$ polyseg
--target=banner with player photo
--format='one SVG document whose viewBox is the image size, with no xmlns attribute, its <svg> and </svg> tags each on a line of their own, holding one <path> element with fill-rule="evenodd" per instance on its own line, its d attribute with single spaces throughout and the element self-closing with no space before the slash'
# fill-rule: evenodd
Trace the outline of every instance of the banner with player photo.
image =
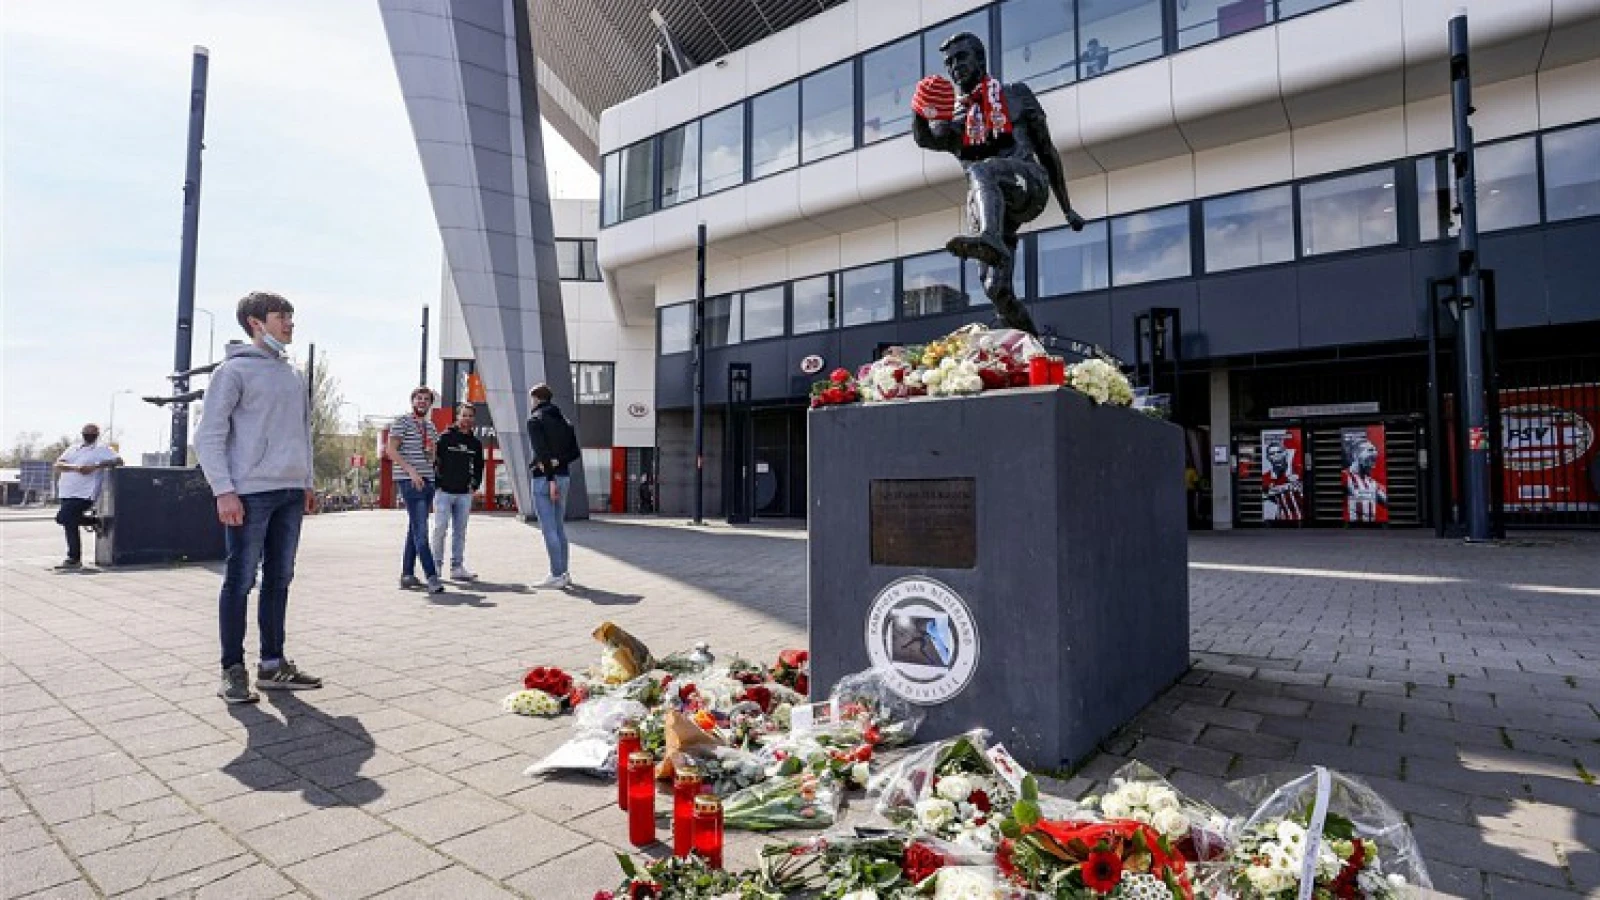
<svg viewBox="0 0 1600 900">
<path fill-rule="evenodd" d="M 1341 477 L 1345 497 L 1343 521 L 1353 523 L 1384 523 L 1389 520 L 1387 486 L 1387 475 L 1384 425 L 1377 424 L 1342 429 L 1343 467 Z"/>
<path fill-rule="evenodd" d="M 1303 480 L 1304 469 L 1301 428 L 1264 430 L 1260 436 L 1262 468 L 1261 482 L 1262 504 L 1261 518 L 1264 523 L 1281 522 L 1298 523 L 1306 518 L 1306 498 Z"/>
</svg>

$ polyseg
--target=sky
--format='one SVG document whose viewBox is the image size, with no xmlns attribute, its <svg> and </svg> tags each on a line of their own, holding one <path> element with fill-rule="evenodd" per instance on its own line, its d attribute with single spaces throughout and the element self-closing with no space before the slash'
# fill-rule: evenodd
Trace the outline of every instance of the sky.
<svg viewBox="0 0 1600 900">
<path fill-rule="evenodd" d="M 296 305 L 295 357 L 303 359 L 310 344 L 341 385 L 344 420 L 401 413 L 417 376 L 422 304 L 432 304 L 436 324 L 443 251 L 375 0 L 274 0 L 270 4 L 211 0 L 3 0 L 0 9 L 0 411 L 0 446 L 10 448 L 20 433 L 37 432 L 46 444 L 94 420 L 106 431 L 114 405 L 116 439 L 125 458 L 166 448 L 171 417 L 138 397 L 171 392 L 190 76 L 194 45 L 210 49 L 195 306 L 213 313 L 216 356 L 227 340 L 244 337 L 233 315 L 238 298 L 254 289 L 282 293 Z M 555 197 L 592 198 L 599 192 L 594 170 L 546 125 L 546 146 Z M 196 313 L 193 361 L 208 361 L 208 316 Z M 440 383 L 435 329 L 428 380 Z"/>
</svg>

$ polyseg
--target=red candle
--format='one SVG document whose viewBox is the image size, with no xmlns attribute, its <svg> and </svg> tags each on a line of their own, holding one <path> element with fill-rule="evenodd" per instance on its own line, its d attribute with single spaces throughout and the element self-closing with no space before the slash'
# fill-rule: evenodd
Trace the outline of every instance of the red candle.
<svg viewBox="0 0 1600 900">
<path fill-rule="evenodd" d="M 1065 358 L 1053 356 L 1049 358 L 1049 375 L 1048 384 L 1059 386 L 1066 384 L 1065 371 Z"/>
<path fill-rule="evenodd" d="M 702 775 L 691 769 L 680 769 L 674 779 L 673 834 L 674 854 L 679 857 L 687 857 L 692 848 L 695 797 L 699 794 L 702 783 Z"/>
<path fill-rule="evenodd" d="M 654 760 L 650 753 L 640 751 L 629 756 L 628 771 L 629 802 L 628 807 L 629 837 L 632 844 L 641 847 L 655 842 L 655 787 L 653 778 Z"/>
<path fill-rule="evenodd" d="M 1029 360 L 1029 386 L 1042 386 L 1050 384 L 1050 367 L 1049 360 L 1043 356 L 1037 356 Z"/>
<path fill-rule="evenodd" d="M 693 842 L 695 852 L 702 857 L 711 868 L 718 869 L 723 868 L 723 814 L 721 801 L 713 795 L 703 794 L 696 797 L 694 802 L 693 825 Z"/>
<path fill-rule="evenodd" d="M 619 731 L 619 738 L 617 751 L 618 807 L 624 811 L 628 810 L 629 790 L 629 774 L 628 769 L 631 756 L 642 748 L 637 728 L 632 725 L 624 725 Z"/>
</svg>

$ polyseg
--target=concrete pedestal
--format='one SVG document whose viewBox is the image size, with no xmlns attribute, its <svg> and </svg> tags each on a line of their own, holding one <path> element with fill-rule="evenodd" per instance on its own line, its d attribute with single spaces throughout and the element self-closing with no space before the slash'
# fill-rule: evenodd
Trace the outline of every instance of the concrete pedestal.
<svg viewBox="0 0 1600 900">
<path fill-rule="evenodd" d="M 161 467 L 123 467 L 109 470 L 101 505 L 102 530 L 95 548 L 95 562 L 100 566 L 166 564 L 223 560 L 226 556 L 224 530 L 217 517 L 215 500 L 200 469 Z"/>
<path fill-rule="evenodd" d="M 825 691 L 843 675 L 876 666 L 928 714 L 918 739 L 935 739 L 983 725 L 1031 768 L 1055 768 L 1079 761 L 1187 670 L 1189 624 L 1182 437 L 1180 428 L 1127 409 L 1098 406 L 1068 388 L 1029 388 L 962 398 L 825 408 L 809 412 L 809 626 L 813 685 Z"/>
</svg>

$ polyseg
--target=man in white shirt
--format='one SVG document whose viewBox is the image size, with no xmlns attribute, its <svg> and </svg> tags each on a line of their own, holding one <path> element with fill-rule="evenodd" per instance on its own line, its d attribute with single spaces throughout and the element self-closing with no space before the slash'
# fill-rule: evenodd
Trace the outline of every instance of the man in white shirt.
<svg viewBox="0 0 1600 900">
<path fill-rule="evenodd" d="M 60 504 L 56 520 L 65 530 L 68 556 L 57 568 L 61 570 L 76 570 L 82 568 L 80 528 L 95 523 L 90 514 L 102 491 L 106 469 L 122 465 L 123 461 L 114 450 L 97 443 L 100 433 L 97 425 L 90 423 L 84 426 L 81 433 L 82 441 L 64 452 L 53 465 L 59 476 L 57 494 Z"/>
</svg>

